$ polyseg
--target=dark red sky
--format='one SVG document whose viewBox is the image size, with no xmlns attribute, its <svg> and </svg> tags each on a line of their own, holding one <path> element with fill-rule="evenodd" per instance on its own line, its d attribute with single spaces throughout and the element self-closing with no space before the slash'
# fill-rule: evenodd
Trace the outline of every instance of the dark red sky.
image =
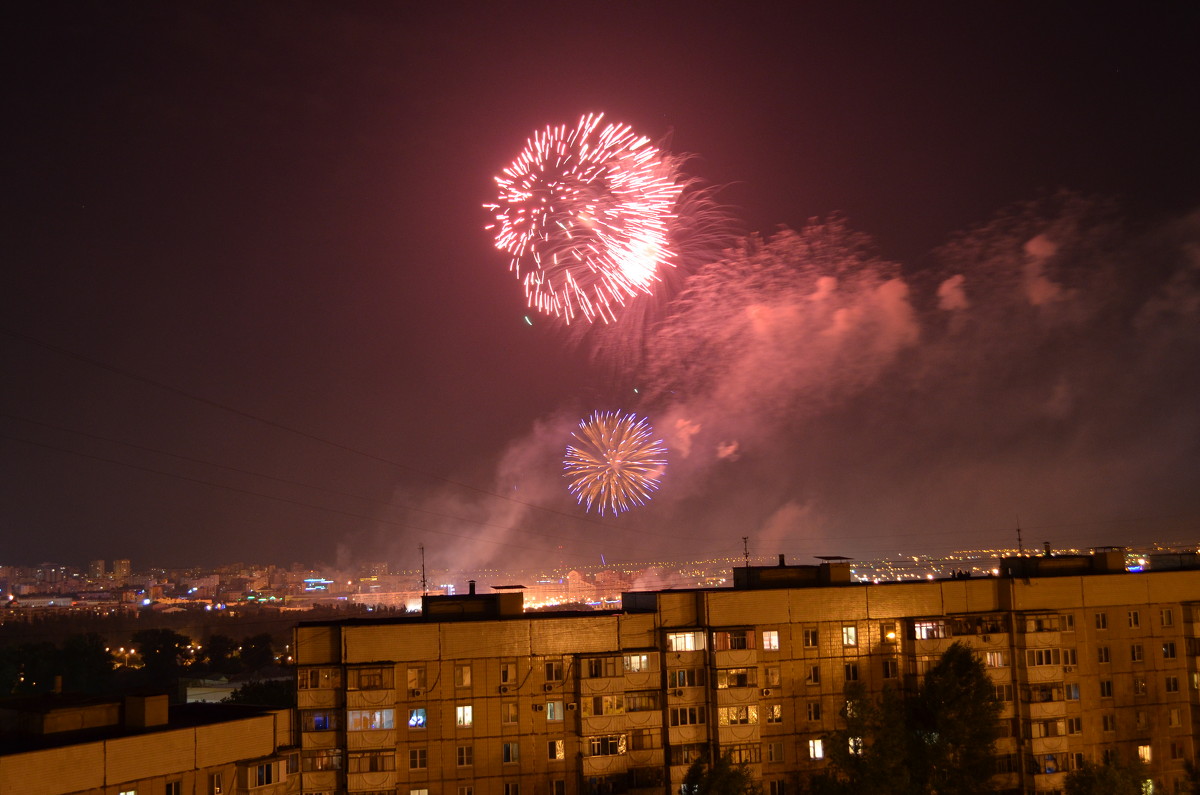
<svg viewBox="0 0 1200 795">
<path fill-rule="evenodd" d="M 1152 372 L 1124 403 L 1070 419 L 1073 428 L 1122 416 L 1161 458 L 1138 448 L 1141 482 L 1096 462 L 1131 458 L 1133 449 L 1112 438 L 1051 450 L 1058 436 L 1024 428 L 1010 447 L 904 405 L 905 424 L 922 429 L 880 450 L 845 429 L 887 420 L 886 379 L 789 428 L 796 437 L 687 487 L 664 480 L 663 502 L 616 520 L 586 519 L 565 492 L 554 460 L 565 418 L 634 403 L 547 323 L 526 326 L 520 287 L 483 230 L 493 175 L 537 128 L 597 110 L 696 157 L 689 170 L 715 185 L 743 228 L 765 232 L 838 211 L 903 268 L 917 305 L 922 274 L 937 270 L 931 249 L 1006 207 L 1062 188 L 1114 197 L 1129 226 L 1105 285 L 1173 284 L 1195 227 L 1177 224 L 1199 201 L 1197 10 L 1183 4 L 1103 10 L 1033 4 L 901 6 L 826 4 L 777 13 L 733 3 L 697 9 L 690 4 L 136 3 L 30 3 L 6 10 L 5 262 L 0 345 L 7 384 L 0 399 L 0 565 L 128 557 L 139 567 L 243 560 L 412 563 L 421 541 L 437 563 L 739 553 L 743 534 L 758 539 L 761 553 L 868 555 L 1009 542 L 1018 515 L 1032 534 L 1080 544 L 1142 541 L 1149 530 L 1194 536 L 1200 513 L 1195 412 L 1180 407 L 1197 352 L 1187 308 L 1156 342 L 1108 359 L 1096 339 L 1125 339 L 1119 318 L 1094 331 L 1005 351 L 1041 375 L 1075 361 L 1119 379 L 1134 363 Z M 1061 476 L 1063 489 L 991 489 L 1004 473 L 1033 470 L 1042 484 Z M 926 478 L 864 463 L 911 456 L 943 463 Z M 806 480 L 797 494 L 778 484 L 757 495 L 764 470 Z M 1122 500 L 1095 500 L 1081 482 L 1111 493 L 1108 476 L 1124 484 Z M 987 357 L 955 357 L 966 368 L 989 368 Z M 813 461 L 798 450 L 846 451 Z"/>
</svg>

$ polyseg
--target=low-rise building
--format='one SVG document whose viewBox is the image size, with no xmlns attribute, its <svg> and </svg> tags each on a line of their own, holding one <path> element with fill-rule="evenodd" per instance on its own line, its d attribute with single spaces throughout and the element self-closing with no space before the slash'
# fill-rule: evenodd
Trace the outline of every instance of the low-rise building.
<svg viewBox="0 0 1200 795">
<path fill-rule="evenodd" d="M 298 753 L 293 741 L 292 710 L 272 710 L 232 705 L 182 705 L 168 707 L 166 694 L 113 699 L 54 696 L 0 702 L 0 793 L 35 795 L 290 795 L 299 792 Z"/>
</svg>

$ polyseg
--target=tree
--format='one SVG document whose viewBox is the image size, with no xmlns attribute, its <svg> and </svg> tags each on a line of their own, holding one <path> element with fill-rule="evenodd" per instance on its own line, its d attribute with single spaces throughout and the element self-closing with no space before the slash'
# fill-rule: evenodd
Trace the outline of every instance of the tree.
<svg viewBox="0 0 1200 795">
<path fill-rule="evenodd" d="M 95 632 L 79 635 L 72 635 L 64 641 L 61 654 L 61 664 L 64 690 L 95 694 L 104 692 L 110 688 L 113 676 L 113 657 L 107 648 L 105 639 Z"/>
<path fill-rule="evenodd" d="M 211 671 L 221 673 L 231 673 L 236 667 L 236 662 L 232 659 L 237 650 L 237 642 L 232 638 L 219 634 L 214 634 L 209 637 L 203 648 L 203 655 L 208 664 Z"/>
<path fill-rule="evenodd" d="M 169 629 L 145 629 L 132 634 L 132 641 L 138 649 L 144 665 L 144 677 L 157 686 L 165 686 L 178 676 L 179 667 L 185 648 L 191 641 L 188 637 Z"/>
<path fill-rule="evenodd" d="M 1064 781 L 1064 790 L 1067 795 L 1141 795 L 1143 782 L 1149 777 L 1145 765 L 1140 761 L 1128 764 L 1115 761 L 1103 764 L 1086 762 L 1079 768 L 1068 774 Z"/>
<path fill-rule="evenodd" d="M 1000 707 L 985 669 L 968 646 L 955 642 L 926 674 L 921 688 L 913 694 L 887 687 L 876 702 L 858 684 L 848 688 L 844 713 L 846 728 L 824 738 L 831 771 L 809 781 L 809 791 L 816 793 L 870 792 L 885 795 L 964 795 L 988 791 L 994 768 L 991 756 L 998 729 L 996 722 Z"/>
<path fill-rule="evenodd" d="M 707 769 L 704 763 L 698 760 L 691 765 L 686 773 L 682 790 L 690 795 L 761 795 L 761 788 L 754 780 L 746 763 L 733 763 L 730 754 L 726 753 Z"/>
<path fill-rule="evenodd" d="M 273 664 L 275 660 L 274 652 L 272 646 L 272 636 L 268 633 L 262 633 L 257 635 L 244 638 L 241 645 L 240 655 L 243 666 L 246 670 L 255 670 Z"/>
<path fill-rule="evenodd" d="M 272 679 L 245 683 L 236 689 L 223 701 L 227 703 L 232 703 L 281 708 L 294 708 L 296 704 L 296 691 L 295 682 L 291 680 Z"/>
</svg>

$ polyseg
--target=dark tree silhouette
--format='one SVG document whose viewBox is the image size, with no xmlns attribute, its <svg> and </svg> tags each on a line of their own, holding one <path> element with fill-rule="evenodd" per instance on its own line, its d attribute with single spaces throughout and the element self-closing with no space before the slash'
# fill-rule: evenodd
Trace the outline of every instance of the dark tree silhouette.
<svg viewBox="0 0 1200 795">
<path fill-rule="evenodd" d="M 754 780 L 746 764 L 734 764 L 729 754 L 725 754 L 710 766 L 697 759 L 689 768 L 684 778 L 683 791 L 689 795 L 761 795 L 761 788 Z"/>
<path fill-rule="evenodd" d="M 263 680 L 254 682 L 249 682 L 237 688 L 223 701 L 227 703 L 233 703 L 280 708 L 293 708 L 297 705 L 295 696 L 296 690 L 295 682 L 291 680 Z"/>
<path fill-rule="evenodd" d="M 275 658 L 272 643 L 272 636 L 266 632 L 256 635 L 244 638 L 241 644 L 240 658 L 244 669 L 252 671 L 274 664 Z"/>
<path fill-rule="evenodd" d="M 1144 791 L 1142 786 L 1148 775 L 1145 765 L 1139 761 L 1129 764 L 1118 762 L 1099 764 L 1086 762 L 1079 768 L 1069 773 L 1064 781 L 1064 792 L 1068 795 L 1141 795 Z"/>
<path fill-rule="evenodd" d="M 847 688 L 847 705 L 843 712 L 846 728 L 824 737 L 831 770 L 808 780 L 810 793 L 878 793 L 882 795 L 966 795 L 988 791 L 994 768 L 992 752 L 998 734 L 997 719 L 1000 708 L 987 672 L 968 646 L 955 642 L 926 674 L 920 689 L 912 694 L 886 687 L 878 701 L 871 699 L 861 686 Z"/>
</svg>

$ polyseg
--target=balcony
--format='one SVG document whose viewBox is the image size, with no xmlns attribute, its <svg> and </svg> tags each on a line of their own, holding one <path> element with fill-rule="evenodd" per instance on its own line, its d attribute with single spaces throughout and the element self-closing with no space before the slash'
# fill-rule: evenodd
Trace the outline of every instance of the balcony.
<svg viewBox="0 0 1200 795">
<path fill-rule="evenodd" d="M 347 748 L 352 750 L 359 749 L 394 748 L 397 744 L 397 735 L 395 730 L 370 730 L 366 731 L 351 731 L 346 733 Z"/>
<path fill-rule="evenodd" d="M 757 649 L 727 649 L 713 652 L 713 668 L 746 667 L 757 665 Z"/>
<path fill-rule="evenodd" d="M 751 704 L 757 704 L 761 697 L 762 688 L 754 687 L 732 687 L 716 689 L 716 705 L 721 706 Z"/>
<path fill-rule="evenodd" d="M 302 689 L 297 691 L 297 704 L 299 709 L 308 709 L 331 708 L 340 706 L 340 690 L 332 689 Z"/>
<path fill-rule="evenodd" d="M 628 761 L 625 754 L 604 756 L 588 756 L 583 758 L 583 773 L 584 777 L 613 775 L 625 772 L 628 767 Z"/>
<path fill-rule="evenodd" d="M 380 771 L 382 772 L 347 773 L 347 790 L 352 791 L 373 791 L 394 790 L 397 783 L 397 773 L 393 771 Z"/>
<path fill-rule="evenodd" d="M 391 689 L 372 689 L 370 690 L 354 690 L 346 692 L 346 705 L 348 709 L 392 706 L 396 704 L 396 691 Z"/>
</svg>

